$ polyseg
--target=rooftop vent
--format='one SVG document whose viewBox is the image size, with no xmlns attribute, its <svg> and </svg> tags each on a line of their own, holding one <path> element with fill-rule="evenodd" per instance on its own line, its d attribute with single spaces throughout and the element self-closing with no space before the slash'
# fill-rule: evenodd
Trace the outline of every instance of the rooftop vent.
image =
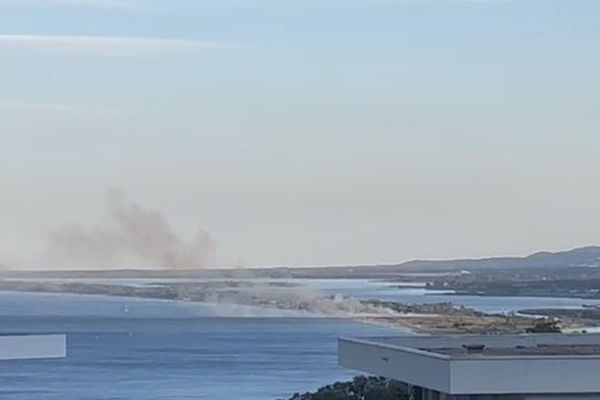
<svg viewBox="0 0 600 400">
<path fill-rule="evenodd" d="M 462 347 L 468 351 L 466 352 L 481 352 L 485 349 L 485 345 L 481 344 L 464 344 Z"/>
</svg>

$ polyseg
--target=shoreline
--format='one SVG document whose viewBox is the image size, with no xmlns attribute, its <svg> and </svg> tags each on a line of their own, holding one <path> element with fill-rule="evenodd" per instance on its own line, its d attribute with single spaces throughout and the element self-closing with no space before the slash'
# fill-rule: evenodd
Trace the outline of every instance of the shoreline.
<svg viewBox="0 0 600 400">
<path fill-rule="evenodd" d="M 235 315 L 235 310 L 267 314 L 257 317 L 274 318 L 321 318 L 354 320 L 359 322 L 399 329 L 408 333 L 448 334 L 471 333 L 524 333 L 534 329 L 539 321 L 535 317 L 507 314 L 490 314 L 450 303 L 426 304 L 406 304 L 397 302 L 374 300 L 359 300 L 352 298 L 339 299 L 311 293 L 309 298 L 303 290 L 299 294 L 294 292 L 294 287 L 268 286 L 248 286 L 246 282 L 219 282 L 215 284 L 182 282 L 138 287 L 122 285 L 58 282 L 11 281 L 0 281 L 0 291 L 18 293 L 63 294 L 91 296 L 101 296 L 126 299 L 147 300 L 185 304 L 198 304 L 209 307 L 229 307 Z M 562 324 L 560 328 L 569 329 L 580 328 L 581 324 L 574 324 L 570 319 L 568 324 Z"/>
</svg>

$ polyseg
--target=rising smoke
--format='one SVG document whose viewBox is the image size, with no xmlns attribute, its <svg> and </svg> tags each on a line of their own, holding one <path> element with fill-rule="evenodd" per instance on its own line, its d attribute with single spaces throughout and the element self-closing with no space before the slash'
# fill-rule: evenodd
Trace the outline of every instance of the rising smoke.
<svg viewBox="0 0 600 400">
<path fill-rule="evenodd" d="M 360 318 L 397 316 L 397 312 L 385 307 L 364 302 L 356 298 L 341 295 L 329 296 L 304 286 L 298 285 L 275 287 L 267 283 L 260 283 L 245 281 L 228 281 L 229 287 L 218 287 L 219 282 L 213 282 L 212 286 L 204 287 L 202 294 L 196 293 L 189 297 L 198 299 L 215 307 L 214 311 L 219 315 L 226 315 L 227 310 L 235 312 L 227 316 L 236 316 L 257 317 L 264 316 L 267 310 L 271 311 L 268 315 L 275 316 L 290 316 L 294 313 L 299 316 L 317 316 L 339 318 Z M 234 305 L 248 307 L 243 309 L 229 307 Z M 273 312 L 277 310 L 282 311 L 282 315 Z M 182 296 L 187 297 L 191 293 L 186 293 Z M 224 306 L 222 309 L 217 306 Z"/>
<path fill-rule="evenodd" d="M 121 193 L 113 190 L 107 194 L 107 204 L 109 212 L 107 225 L 87 228 L 80 225 L 64 226 L 50 234 L 47 245 L 46 258 L 54 267 L 83 269 L 98 268 L 121 268 L 125 267 L 146 268 L 174 268 L 187 269 L 208 267 L 214 263 L 215 246 L 212 237 L 205 230 L 199 230 L 193 242 L 184 242 L 166 221 L 162 214 L 144 209 L 140 205 L 127 203 Z"/>
</svg>

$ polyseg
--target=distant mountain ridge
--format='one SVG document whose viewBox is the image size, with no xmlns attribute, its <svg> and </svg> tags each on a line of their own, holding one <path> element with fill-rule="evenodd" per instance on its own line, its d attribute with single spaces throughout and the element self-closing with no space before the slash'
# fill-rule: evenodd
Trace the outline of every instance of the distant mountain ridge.
<svg viewBox="0 0 600 400">
<path fill-rule="evenodd" d="M 227 269 L 165 270 L 137 270 L 133 269 L 84 271 L 6 271 L 0 270 L 0 277 L 11 277 L 15 278 L 24 277 L 119 278 L 223 278 L 229 279 L 258 278 L 360 278 L 375 279 L 405 273 L 455 272 L 465 270 L 471 271 L 496 269 L 501 270 L 509 270 L 541 268 L 553 269 L 558 268 L 600 268 L 600 246 L 587 246 L 559 252 L 549 252 L 545 251 L 537 252 L 525 257 L 496 257 L 477 259 L 437 260 L 414 260 L 397 264 L 349 266 L 311 267 L 284 267 Z"/>
<path fill-rule="evenodd" d="M 497 257 L 478 259 L 438 260 L 416 260 L 403 263 L 398 266 L 409 269 L 426 270 L 494 269 L 546 268 L 589 267 L 600 267 L 600 246 L 588 246 L 565 251 L 555 252 L 551 252 L 545 251 L 537 252 L 525 257 Z"/>
</svg>

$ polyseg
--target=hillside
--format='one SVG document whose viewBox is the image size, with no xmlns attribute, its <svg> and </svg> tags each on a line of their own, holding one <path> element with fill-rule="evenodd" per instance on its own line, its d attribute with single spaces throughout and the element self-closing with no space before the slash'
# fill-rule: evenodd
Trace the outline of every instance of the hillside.
<svg viewBox="0 0 600 400">
<path fill-rule="evenodd" d="M 414 271 L 449 271 L 466 270 L 489 269 L 515 269 L 538 268 L 556 268 L 579 267 L 600 267 L 600 246 L 590 246 L 559 252 L 538 252 L 526 257 L 500 257 L 480 259 L 446 260 L 437 261 L 417 260 L 398 265 L 404 269 Z"/>
<path fill-rule="evenodd" d="M 384 278 L 403 273 L 420 273 L 492 270 L 516 270 L 577 268 L 600 267 L 600 246 L 590 246 L 559 252 L 538 252 L 526 257 L 499 257 L 479 259 L 439 260 L 415 260 L 397 264 L 386 265 L 344 266 L 320 267 L 285 267 L 230 269 L 165 270 L 137 270 L 133 269 L 121 270 L 75 271 L 30 271 L 0 270 L 0 277 L 21 278 L 25 277 L 82 278 L 213 278 L 257 278 L 261 277 L 276 278 Z"/>
</svg>

